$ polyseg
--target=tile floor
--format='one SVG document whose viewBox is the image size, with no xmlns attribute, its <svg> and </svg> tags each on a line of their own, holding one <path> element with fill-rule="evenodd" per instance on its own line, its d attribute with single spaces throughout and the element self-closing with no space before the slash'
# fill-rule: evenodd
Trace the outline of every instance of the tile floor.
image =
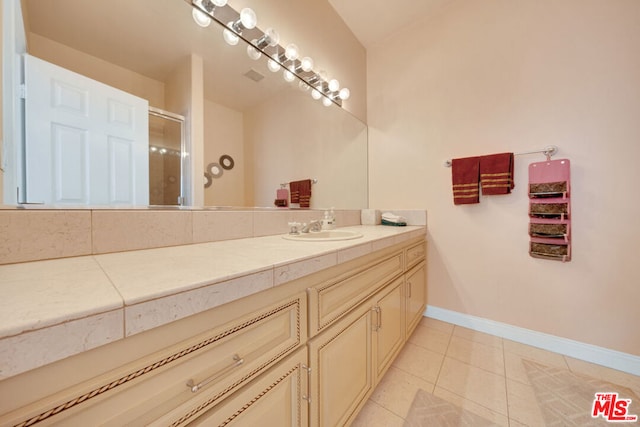
<svg viewBox="0 0 640 427">
<path fill-rule="evenodd" d="M 526 359 L 549 366 L 596 378 L 627 387 L 640 397 L 640 377 L 487 334 L 425 317 L 421 322 L 352 425 L 354 427 L 402 427 L 418 389 L 424 390 L 501 426 L 545 426 L 544 422 L 532 388 L 521 360 Z"/>
</svg>

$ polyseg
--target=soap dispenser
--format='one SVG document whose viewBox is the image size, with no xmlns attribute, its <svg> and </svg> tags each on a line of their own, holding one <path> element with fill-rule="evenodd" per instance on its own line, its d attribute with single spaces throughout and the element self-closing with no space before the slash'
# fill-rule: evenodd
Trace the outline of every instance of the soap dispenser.
<svg viewBox="0 0 640 427">
<path fill-rule="evenodd" d="M 324 214 L 324 216 L 321 222 L 322 226 L 322 230 L 330 230 L 334 228 L 333 219 L 332 219 L 329 211 L 325 209 Z"/>
</svg>

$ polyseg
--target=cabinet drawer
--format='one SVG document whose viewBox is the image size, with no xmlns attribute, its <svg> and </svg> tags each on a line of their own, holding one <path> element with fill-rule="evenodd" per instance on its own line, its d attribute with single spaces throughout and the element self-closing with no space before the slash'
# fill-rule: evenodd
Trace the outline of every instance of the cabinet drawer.
<svg viewBox="0 0 640 427">
<path fill-rule="evenodd" d="M 308 400 L 309 370 L 307 366 L 307 347 L 302 347 L 293 354 L 237 392 L 188 425 L 193 426 L 267 426 L 290 427 L 304 427 L 308 425 Z M 170 424 L 159 419 L 154 425 L 162 426 Z"/>
<path fill-rule="evenodd" d="M 406 249 L 406 262 L 405 271 L 411 268 L 416 265 L 425 258 L 426 254 L 426 242 L 420 242 L 420 243 L 411 247 Z"/>
<path fill-rule="evenodd" d="M 186 422 L 212 407 L 260 373 L 286 356 L 306 340 L 306 295 L 301 292 L 294 296 L 257 312 L 246 315 L 217 328 L 171 347 L 164 351 L 127 365 L 108 375 L 81 385 L 73 389 L 83 388 L 85 392 L 76 394 L 60 393 L 54 397 L 59 403 L 43 409 L 58 415 L 46 417 L 44 425 L 87 426 L 100 419 L 102 425 L 127 426 L 147 425 L 169 412 L 181 413 L 179 417 L 171 422 Z M 60 412 L 52 410 L 65 405 L 69 406 Z M 193 407 L 192 401 L 199 401 L 197 408 Z"/>
<path fill-rule="evenodd" d="M 360 269 L 354 274 L 339 276 L 331 280 L 326 281 L 309 289 L 309 316 L 310 336 L 313 336 L 347 313 L 359 304 L 374 294 L 386 284 L 402 273 L 403 269 L 403 252 L 398 252 L 390 257 L 369 264 Z"/>
</svg>

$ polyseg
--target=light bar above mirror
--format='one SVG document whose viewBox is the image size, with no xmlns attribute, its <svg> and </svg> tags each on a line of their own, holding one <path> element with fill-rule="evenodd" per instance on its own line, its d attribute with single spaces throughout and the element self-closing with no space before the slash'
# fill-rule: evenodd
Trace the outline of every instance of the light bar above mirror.
<svg viewBox="0 0 640 427">
<path fill-rule="evenodd" d="M 337 105 L 342 107 L 342 102 L 350 97 L 350 90 L 345 87 L 341 88 L 338 79 L 328 79 L 325 71 L 316 72 L 313 68 L 315 64 L 310 56 L 301 56 L 297 45 L 290 43 L 285 47 L 279 45 L 280 35 L 272 28 L 268 28 L 263 32 L 257 25 L 258 19 L 256 14 L 251 8 L 244 8 L 239 12 L 234 9 L 224 0 L 184 0 L 192 5 L 195 24 L 206 27 L 211 21 L 215 21 L 223 27 L 223 38 L 230 45 L 236 45 L 241 38 L 247 43 L 247 54 L 251 59 L 258 60 L 263 54 L 269 59 L 268 69 L 273 72 L 283 71 L 283 78 L 288 82 L 293 82 L 297 77 L 301 90 L 310 92 L 311 96 L 317 100 L 322 99 L 324 106 Z"/>
</svg>

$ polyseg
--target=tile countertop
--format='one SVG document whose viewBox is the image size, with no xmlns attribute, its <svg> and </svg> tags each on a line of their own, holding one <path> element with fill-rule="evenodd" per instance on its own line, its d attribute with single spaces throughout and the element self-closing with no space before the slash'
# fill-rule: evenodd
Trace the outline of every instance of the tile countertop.
<svg viewBox="0 0 640 427">
<path fill-rule="evenodd" d="M 359 231 L 364 237 L 342 241 L 306 242 L 285 240 L 279 235 L 125 252 L 5 265 L 0 266 L 0 285 L 4 296 L 0 301 L 0 380 L 34 368 L 144 331 L 287 282 L 369 253 L 426 234 L 426 228 L 421 226 L 392 227 L 382 226 L 353 226 L 340 229 Z"/>
</svg>

